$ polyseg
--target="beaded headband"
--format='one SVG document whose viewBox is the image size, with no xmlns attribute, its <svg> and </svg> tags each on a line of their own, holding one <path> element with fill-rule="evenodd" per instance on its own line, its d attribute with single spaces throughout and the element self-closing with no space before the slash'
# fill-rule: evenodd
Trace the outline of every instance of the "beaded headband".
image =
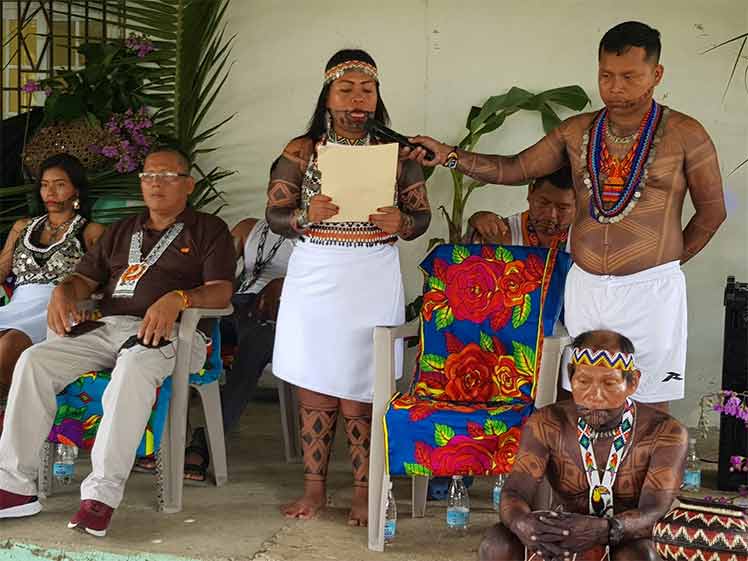
<svg viewBox="0 0 748 561">
<path fill-rule="evenodd" d="M 377 68 L 366 62 L 357 60 L 353 60 L 344 62 L 333 67 L 325 72 L 324 83 L 328 84 L 342 77 L 346 72 L 353 71 L 357 71 L 362 72 L 372 77 L 377 83 L 379 82 Z"/>
<path fill-rule="evenodd" d="M 630 371 L 635 370 L 634 355 L 630 353 L 617 352 L 612 353 L 605 349 L 593 350 L 585 348 L 574 347 L 572 353 L 571 364 L 580 365 L 598 366 L 625 371 Z"/>
</svg>

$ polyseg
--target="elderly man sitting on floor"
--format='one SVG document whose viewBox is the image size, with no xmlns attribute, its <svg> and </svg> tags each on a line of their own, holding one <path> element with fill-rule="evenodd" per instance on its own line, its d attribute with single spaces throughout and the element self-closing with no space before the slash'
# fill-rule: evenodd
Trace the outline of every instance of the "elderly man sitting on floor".
<svg viewBox="0 0 748 561">
<path fill-rule="evenodd" d="M 105 535 L 114 509 L 118 506 L 155 398 L 155 390 L 173 371 L 176 359 L 177 316 L 188 307 L 222 308 L 230 304 L 235 259 L 232 239 L 225 222 L 214 216 L 192 210 L 187 201 L 195 186 L 188 158 L 175 148 L 156 148 L 147 156 L 141 176 L 141 188 L 147 211 L 112 225 L 79 263 L 74 273 L 53 290 L 48 311 L 48 326 L 59 335 L 24 351 L 15 368 L 5 423 L 0 443 L 0 519 L 34 515 L 41 510 L 35 481 L 40 459 L 39 451 L 53 421 L 56 409 L 56 394 L 86 371 L 114 368 L 110 382 L 103 396 L 103 415 L 91 455 L 92 472 L 81 485 L 81 508 L 67 525 L 100 537 Z M 76 304 L 102 289 L 102 322 L 70 323 L 80 319 Z M 207 343 L 204 326 L 195 333 L 189 370 L 198 370 L 205 361 Z"/>
<path fill-rule="evenodd" d="M 634 345 L 625 336 L 609 331 L 588 331 L 574 339 L 570 372 L 573 399 L 539 409 L 528 420 L 523 430 L 518 456 L 502 493 L 500 523 L 489 530 L 480 547 L 480 560 L 485 561 L 514 561 L 526 559 L 534 561 L 646 561 L 659 559 L 651 539 L 653 526 L 669 509 L 680 486 L 687 450 L 688 431 L 674 418 L 649 406 L 631 401 L 630 397 L 636 390 L 640 375 L 634 366 Z M 562 503 L 553 511 L 532 511 L 530 506 L 536 489 L 545 475 Z"/>
</svg>

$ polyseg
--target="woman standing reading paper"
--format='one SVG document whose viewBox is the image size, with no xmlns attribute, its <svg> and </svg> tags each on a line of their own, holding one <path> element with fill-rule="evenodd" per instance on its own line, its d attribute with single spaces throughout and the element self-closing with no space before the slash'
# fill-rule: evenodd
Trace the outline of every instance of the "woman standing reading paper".
<svg viewBox="0 0 748 561">
<path fill-rule="evenodd" d="M 266 216 L 274 233 L 299 239 L 291 256 L 281 298 L 273 361 L 274 372 L 280 378 L 295 385 L 300 406 L 302 443 L 304 460 L 304 494 L 300 499 L 282 508 L 285 516 L 304 519 L 313 517 L 326 503 L 326 473 L 339 410 L 344 420 L 353 468 L 354 490 L 349 523 L 358 526 L 367 524 L 368 463 L 374 371 L 373 364 L 373 327 L 404 322 L 404 296 L 397 248 L 394 244 L 398 237 L 409 241 L 426 232 L 431 216 L 421 168 L 410 161 L 398 162 L 396 206 L 378 208 L 367 222 L 332 222 L 339 209 L 331 198 L 322 194 L 324 181 L 317 164 L 317 150 L 325 144 L 364 145 L 372 143 L 363 125 L 371 115 L 381 122 L 389 119 L 380 95 L 378 72 L 373 58 L 362 50 L 339 50 L 327 64 L 322 89 L 307 133 L 289 142 L 271 175 Z"/>
</svg>

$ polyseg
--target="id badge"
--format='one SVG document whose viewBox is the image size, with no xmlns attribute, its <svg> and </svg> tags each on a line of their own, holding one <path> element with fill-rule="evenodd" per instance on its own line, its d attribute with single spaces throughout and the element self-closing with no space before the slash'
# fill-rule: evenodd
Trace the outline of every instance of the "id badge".
<svg viewBox="0 0 748 561">
<path fill-rule="evenodd" d="M 133 298 L 138 282 L 145 274 L 149 267 L 145 262 L 130 264 L 121 275 L 119 279 L 112 295 L 113 298 Z"/>
</svg>

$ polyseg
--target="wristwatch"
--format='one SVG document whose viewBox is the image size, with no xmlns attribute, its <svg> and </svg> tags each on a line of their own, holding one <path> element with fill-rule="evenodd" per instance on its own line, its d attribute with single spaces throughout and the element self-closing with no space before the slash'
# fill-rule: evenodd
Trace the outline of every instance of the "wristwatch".
<svg viewBox="0 0 748 561">
<path fill-rule="evenodd" d="M 609 528 L 608 531 L 608 545 L 611 547 L 615 547 L 623 540 L 624 536 L 624 526 L 622 520 L 612 517 L 608 519 Z"/>
<path fill-rule="evenodd" d="M 448 154 L 445 161 L 444 166 L 449 169 L 455 169 L 458 163 L 459 157 L 457 151 L 457 146 L 455 146 Z"/>
</svg>

